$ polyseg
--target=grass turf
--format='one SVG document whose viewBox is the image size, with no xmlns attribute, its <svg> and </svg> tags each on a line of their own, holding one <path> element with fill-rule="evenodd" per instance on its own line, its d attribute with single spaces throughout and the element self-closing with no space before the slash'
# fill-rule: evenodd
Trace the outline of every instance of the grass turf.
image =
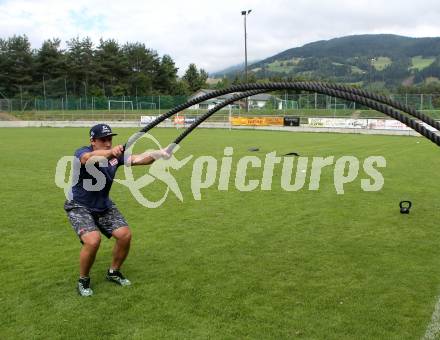
<svg viewBox="0 0 440 340">
<path fill-rule="evenodd" d="M 440 161 L 438 148 L 425 139 L 409 137 L 246 131 L 198 130 L 185 140 L 176 156 L 181 160 L 186 154 L 209 155 L 221 159 L 225 145 L 234 147 L 234 161 L 244 155 L 257 155 L 263 160 L 266 153 L 275 150 L 280 154 L 295 151 L 304 156 L 354 155 L 361 159 L 371 155 L 383 155 L 387 160 L 387 167 L 380 170 L 386 179 L 383 191 L 366 193 L 360 190 L 360 178 L 345 186 L 346 195 L 336 195 L 333 185 L 333 167 L 324 169 L 320 189 L 315 191 L 286 192 L 280 189 L 280 165 L 276 166 L 272 191 L 240 192 L 234 188 L 234 169 L 230 178 L 230 191 L 217 191 L 216 186 L 203 190 L 201 202 L 193 200 L 189 183 L 193 161 L 175 174 L 184 197 L 183 204 L 171 195 L 159 209 L 147 209 L 137 203 L 126 188 L 115 182 L 111 196 L 128 220 L 134 235 L 131 253 L 122 271 L 134 284 L 130 287 L 122 288 L 105 281 L 104 277 L 110 258 L 113 241 L 103 241 L 91 274 L 95 297 L 81 299 L 75 291 L 79 242 L 71 229 L 63 210 L 64 194 L 54 183 L 55 166 L 59 158 L 87 142 L 87 129 L 1 129 L 0 134 L 0 149 L 2 157 L 0 233 L 2 244 L 0 248 L 2 287 L 0 294 L 0 339 L 109 338 L 215 338 L 410 339 L 423 337 L 439 293 L 440 271 L 438 176 Z M 175 129 L 155 129 L 154 134 L 166 145 L 176 134 Z M 398 201 L 409 198 L 415 204 L 409 216 L 399 214 Z M 119 129 L 116 141 L 124 142 L 135 129 Z M 143 192 L 153 196 L 163 190 L 160 183 L 155 183 Z M 261 179 L 262 169 L 250 169 L 249 178 Z M 249 153 L 247 148 L 258 146 L 261 151 Z M 138 176 L 146 169 L 136 168 Z M 118 178 L 124 178 L 120 168 Z"/>
<path fill-rule="evenodd" d="M 50 120 L 73 121 L 77 120 L 100 121 L 121 121 L 130 120 L 139 121 L 141 116 L 150 115 L 157 116 L 160 111 L 137 111 L 137 113 L 126 113 L 118 112 L 108 113 L 108 111 L 96 111 L 92 112 L 88 111 L 60 111 L 54 110 L 52 111 L 26 111 L 22 112 L 14 111 L 10 113 L 11 117 L 22 120 L 38 120 L 45 121 Z M 390 118 L 382 113 L 374 110 L 354 109 L 344 109 L 338 108 L 336 109 L 285 109 L 281 110 L 267 109 L 255 109 L 251 110 L 247 113 L 243 111 L 233 110 L 232 113 L 235 116 L 278 116 L 291 115 L 305 118 L 312 117 L 327 117 L 350 118 Z M 229 118 L 227 111 L 223 111 L 207 119 L 211 122 L 227 122 Z M 436 109 L 429 109 L 427 110 L 422 110 L 423 113 L 435 119 L 440 119 L 440 110 Z M 186 110 L 185 115 L 193 117 L 206 112 L 206 110 Z M 402 102 L 406 99 L 403 97 Z"/>
<path fill-rule="evenodd" d="M 420 71 L 429 66 L 435 61 L 435 57 L 427 58 L 422 57 L 424 56 L 415 56 L 417 57 L 412 57 L 412 65 L 410 68 L 416 69 Z"/>
<path fill-rule="evenodd" d="M 381 71 L 387 67 L 388 66 L 392 64 L 392 60 L 388 57 L 378 57 L 373 60 L 372 63 L 373 66 L 376 70 Z"/>
</svg>

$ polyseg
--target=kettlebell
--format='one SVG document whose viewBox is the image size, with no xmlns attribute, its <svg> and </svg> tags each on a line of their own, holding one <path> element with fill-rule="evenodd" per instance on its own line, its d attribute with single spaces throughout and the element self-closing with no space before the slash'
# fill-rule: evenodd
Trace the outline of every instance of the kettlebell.
<svg viewBox="0 0 440 340">
<path fill-rule="evenodd" d="M 403 214 L 409 214 L 410 210 L 410 209 L 412 205 L 411 201 L 402 201 L 399 203 L 400 209 L 400 213 Z"/>
</svg>

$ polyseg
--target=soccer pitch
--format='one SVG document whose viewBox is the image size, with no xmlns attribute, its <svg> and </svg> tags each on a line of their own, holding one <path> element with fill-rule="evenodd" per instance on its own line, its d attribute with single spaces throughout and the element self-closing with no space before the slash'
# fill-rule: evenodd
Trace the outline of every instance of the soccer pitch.
<svg viewBox="0 0 440 340">
<path fill-rule="evenodd" d="M 234 148 L 233 160 L 251 154 L 261 158 L 273 150 L 279 155 L 294 151 L 305 157 L 353 155 L 362 160 L 370 156 L 384 156 L 387 162 L 386 168 L 379 169 L 385 180 L 382 190 L 375 192 L 362 192 L 359 178 L 344 186 L 345 195 L 337 195 L 333 183 L 333 167 L 324 167 L 319 190 L 309 191 L 307 185 L 297 192 L 286 192 L 280 188 L 280 164 L 275 166 L 272 190 L 241 192 L 234 187 L 233 167 L 228 191 L 218 191 L 217 184 L 201 190 L 202 200 L 194 200 L 189 181 L 192 170 L 192 162 L 173 174 L 180 186 L 184 202 L 170 194 L 163 205 L 156 209 L 148 209 L 138 204 L 127 188 L 117 183 L 113 184 L 111 197 L 128 220 L 133 232 L 132 249 L 123 269 L 134 285 L 122 288 L 106 281 L 104 277 L 110 261 L 113 242 L 103 238 L 91 276 L 95 295 L 90 298 L 80 298 L 75 290 L 80 245 L 63 211 L 64 192 L 54 184 L 56 162 L 87 142 L 88 129 L 58 128 L 11 129 L 0 131 L 0 148 L 2 157 L 0 233 L 2 241 L 0 249 L 2 286 L 0 296 L 0 339 L 112 338 L 117 339 L 171 338 L 376 339 L 411 339 L 423 337 L 430 323 L 440 292 L 440 214 L 439 189 L 440 149 L 426 139 L 413 137 L 199 129 L 185 139 L 175 157 L 210 155 L 221 161 L 226 145 Z M 152 133 L 165 146 L 180 132 L 173 129 L 153 129 Z M 141 192 L 152 198 L 162 196 L 164 184 L 157 181 Z M 114 129 L 119 135 L 113 141 L 123 144 L 136 129 Z M 405 199 L 414 203 L 409 215 L 399 214 L 398 202 Z M 261 179 L 263 169 L 248 169 L 248 178 Z M 137 177 L 144 174 L 149 168 L 135 168 Z M 257 152 L 247 151 L 251 147 L 259 147 Z M 125 177 L 121 167 L 117 178 Z M 139 151 L 147 145 L 138 144 Z"/>
</svg>

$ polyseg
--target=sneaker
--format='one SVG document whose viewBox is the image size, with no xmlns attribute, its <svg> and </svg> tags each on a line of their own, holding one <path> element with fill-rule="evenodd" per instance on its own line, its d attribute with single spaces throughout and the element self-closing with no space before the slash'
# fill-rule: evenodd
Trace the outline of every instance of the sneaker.
<svg viewBox="0 0 440 340">
<path fill-rule="evenodd" d="M 123 276 L 121 272 L 118 270 L 108 270 L 106 277 L 108 281 L 114 282 L 122 286 L 127 286 L 131 285 L 131 282 Z"/>
<path fill-rule="evenodd" d="M 93 292 L 91 288 L 90 287 L 90 278 L 80 278 L 77 285 L 78 291 L 81 296 L 92 296 L 93 294 Z"/>
</svg>

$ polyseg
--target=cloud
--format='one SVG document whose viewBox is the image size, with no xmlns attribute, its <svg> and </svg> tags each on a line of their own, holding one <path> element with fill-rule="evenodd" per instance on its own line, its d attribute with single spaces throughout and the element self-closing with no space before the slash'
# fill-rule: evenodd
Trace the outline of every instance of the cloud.
<svg viewBox="0 0 440 340">
<path fill-rule="evenodd" d="M 45 39 L 58 37 L 65 41 L 77 36 L 90 36 L 96 44 L 102 38 L 116 38 L 120 43 L 140 41 L 148 47 L 157 50 L 160 55 L 169 54 L 174 59 L 182 74 L 191 61 L 211 72 L 244 61 L 244 36 L 242 10 L 253 9 L 247 20 L 248 36 L 248 56 L 250 60 L 262 59 L 289 48 L 299 46 L 309 42 L 354 34 L 377 33 L 388 33 L 412 36 L 440 36 L 438 21 L 440 14 L 440 2 L 429 0 L 410 1 L 350 0 L 315 1 L 303 0 L 292 1 L 284 0 L 227 0 L 214 2 L 198 0 L 179 1 L 175 0 L 150 1 L 130 0 L 123 1 L 85 0 L 68 1 L 38 0 L 0 0 L 0 38 L 6 38 L 15 34 L 27 34 L 34 48 L 39 48 Z"/>
</svg>

